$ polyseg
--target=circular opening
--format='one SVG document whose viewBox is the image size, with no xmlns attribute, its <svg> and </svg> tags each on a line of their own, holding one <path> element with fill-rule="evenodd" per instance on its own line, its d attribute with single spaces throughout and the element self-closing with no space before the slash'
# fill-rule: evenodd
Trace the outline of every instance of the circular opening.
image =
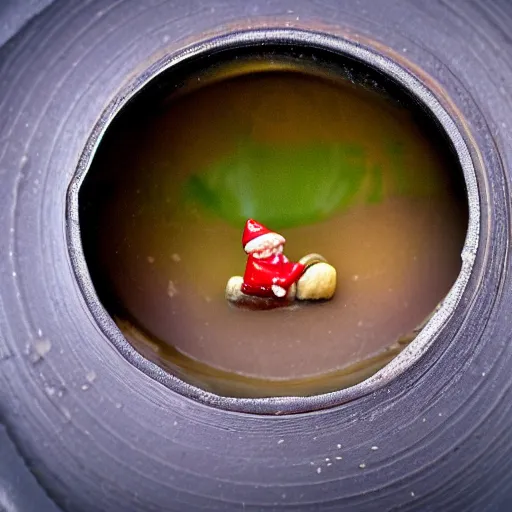
<svg viewBox="0 0 512 512">
<path fill-rule="evenodd" d="M 220 396 L 241 398 L 306 397 L 345 389 L 368 379 L 404 350 L 435 312 L 451 289 L 458 296 L 468 277 L 461 274 L 461 256 L 468 225 L 468 204 L 460 151 L 446 133 L 439 107 L 435 114 L 417 96 L 424 92 L 417 82 L 415 92 L 378 68 L 384 63 L 371 54 L 351 56 L 346 42 L 330 41 L 339 48 L 309 43 L 307 34 L 290 32 L 295 40 L 270 44 L 237 44 L 236 37 L 165 65 L 133 90 L 129 101 L 101 126 L 102 136 L 91 153 L 69 196 L 79 192 L 77 210 L 86 264 L 99 299 L 135 352 L 125 346 L 125 353 L 143 355 L 162 380 L 195 396 L 206 397 L 198 389 Z M 286 237 L 285 253 L 294 262 L 308 253 L 321 253 L 337 270 L 337 290 L 331 301 L 295 301 L 280 308 L 242 308 L 225 300 L 226 280 L 244 272 L 247 257 L 240 243 L 246 218 L 253 218 Z M 437 312 L 438 320 L 430 322 L 432 336 L 444 319 Z M 251 410 L 262 409 L 257 400 L 245 400 Z"/>
</svg>

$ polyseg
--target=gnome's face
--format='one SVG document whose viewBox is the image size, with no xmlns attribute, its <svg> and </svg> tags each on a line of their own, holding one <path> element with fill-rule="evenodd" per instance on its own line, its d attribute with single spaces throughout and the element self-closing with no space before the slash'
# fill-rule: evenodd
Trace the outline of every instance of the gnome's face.
<svg viewBox="0 0 512 512">
<path fill-rule="evenodd" d="M 283 252 L 284 244 L 281 238 L 275 238 L 273 239 L 267 238 L 260 244 L 251 251 L 250 252 L 254 257 L 258 259 L 262 259 L 267 258 L 273 255 L 278 254 Z"/>
</svg>

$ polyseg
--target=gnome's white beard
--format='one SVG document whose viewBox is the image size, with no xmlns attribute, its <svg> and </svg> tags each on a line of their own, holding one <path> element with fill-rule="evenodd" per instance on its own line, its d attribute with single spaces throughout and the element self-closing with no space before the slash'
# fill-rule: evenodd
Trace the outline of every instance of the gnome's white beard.
<svg viewBox="0 0 512 512">
<path fill-rule="evenodd" d="M 282 253 L 284 248 L 283 249 L 283 245 L 273 246 L 269 244 L 267 247 L 263 246 L 261 250 L 255 251 L 252 254 L 254 258 L 259 259 L 263 259 L 268 258 L 273 255 Z"/>
</svg>

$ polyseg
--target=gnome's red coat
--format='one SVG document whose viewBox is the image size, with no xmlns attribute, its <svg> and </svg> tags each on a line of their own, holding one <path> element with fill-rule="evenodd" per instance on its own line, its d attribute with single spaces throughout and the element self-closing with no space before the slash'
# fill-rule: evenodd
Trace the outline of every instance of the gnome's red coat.
<svg viewBox="0 0 512 512">
<path fill-rule="evenodd" d="M 295 282 L 300 278 L 305 268 L 304 264 L 290 262 L 281 252 L 262 259 L 255 258 L 252 254 L 249 255 L 243 280 L 242 293 L 264 297 L 275 297 L 272 291 L 272 286 L 277 285 L 287 290 Z"/>
</svg>

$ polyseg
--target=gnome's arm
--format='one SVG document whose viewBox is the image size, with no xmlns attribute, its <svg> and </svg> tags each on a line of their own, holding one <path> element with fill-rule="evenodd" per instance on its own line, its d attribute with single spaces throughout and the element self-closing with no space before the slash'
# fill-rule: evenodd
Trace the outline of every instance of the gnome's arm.
<svg viewBox="0 0 512 512">
<path fill-rule="evenodd" d="M 287 289 L 300 278 L 306 267 L 301 263 L 286 263 L 286 272 L 273 278 L 273 284 L 280 286 Z"/>
</svg>

